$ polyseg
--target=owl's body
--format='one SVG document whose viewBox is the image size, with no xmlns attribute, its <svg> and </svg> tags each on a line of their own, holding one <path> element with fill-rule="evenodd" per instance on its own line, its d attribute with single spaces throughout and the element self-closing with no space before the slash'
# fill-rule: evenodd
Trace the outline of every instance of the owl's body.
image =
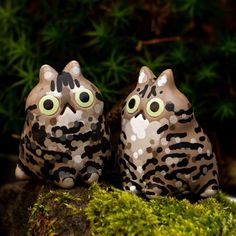
<svg viewBox="0 0 236 236">
<path fill-rule="evenodd" d="M 40 81 L 33 89 L 29 95 L 26 102 L 26 118 L 24 128 L 21 137 L 19 158 L 16 170 L 16 177 L 23 179 L 33 177 L 37 177 L 53 183 L 61 187 L 68 188 L 73 187 L 78 178 L 83 181 L 90 184 L 97 181 L 102 172 L 105 159 L 110 156 L 110 146 L 109 131 L 105 123 L 103 112 L 103 100 L 99 91 L 92 83 L 85 79 L 81 73 L 79 63 L 73 60 L 66 66 L 60 75 L 51 67 L 47 65 L 42 66 L 40 70 Z"/>
<path fill-rule="evenodd" d="M 206 197 L 214 195 L 218 188 L 218 172 L 216 160 L 210 141 L 195 119 L 191 105 L 187 99 L 175 86 L 173 75 L 171 70 L 164 71 L 157 79 L 148 67 L 142 67 L 139 76 L 139 80 L 137 86 L 131 94 L 127 98 L 122 111 L 122 129 L 119 146 L 118 157 L 124 190 L 139 194 L 143 194 L 149 198 L 153 198 L 158 195 L 182 195 L 190 193 L 196 194 L 202 197 Z"/>
</svg>

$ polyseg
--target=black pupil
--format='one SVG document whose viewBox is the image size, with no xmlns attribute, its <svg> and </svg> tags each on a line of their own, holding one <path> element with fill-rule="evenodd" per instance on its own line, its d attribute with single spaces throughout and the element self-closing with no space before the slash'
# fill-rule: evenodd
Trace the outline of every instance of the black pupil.
<svg viewBox="0 0 236 236">
<path fill-rule="evenodd" d="M 157 112 L 159 108 L 159 106 L 158 102 L 152 102 L 150 106 L 150 110 L 153 112 Z"/>
<path fill-rule="evenodd" d="M 47 110 L 51 110 L 53 108 L 53 104 L 52 100 L 48 99 L 46 99 L 43 104 L 44 108 Z"/>
<path fill-rule="evenodd" d="M 85 103 L 89 101 L 89 94 L 87 92 L 84 92 L 80 93 L 79 97 L 82 102 Z"/>
<path fill-rule="evenodd" d="M 128 105 L 130 109 L 134 108 L 135 104 L 135 99 L 134 98 L 130 99 L 129 103 L 128 104 Z"/>
</svg>

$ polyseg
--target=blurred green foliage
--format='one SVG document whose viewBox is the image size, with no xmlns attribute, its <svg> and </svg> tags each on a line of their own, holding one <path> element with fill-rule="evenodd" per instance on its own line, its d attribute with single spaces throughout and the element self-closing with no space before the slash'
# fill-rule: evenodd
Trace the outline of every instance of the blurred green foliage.
<svg viewBox="0 0 236 236">
<path fill-rule="evenodd" d="M 236 106 L 236 90 L 234 78 L 234 69 L 236 60 L 235 11 L 236 5 L 234 0 L 208 0 L 179 0 L 175 1 L 167 0 L 146 1 L 142 0 L 115 1 L 81 0 L 55 1 L 51 0 L 32 1 L 25 0 L 2 0 L 0 5 L 0 123 L 3 132 L 9 135 L 13 133 L 19 134 L 22 128 L 24 116 L 24 103 L 27 95 L 38 80 L 39 67 L 44 64 L 49 64 L 59 71 L 71 60 L 78 60 L 86 78 L 94 82 L 101 90 L 106 102 L 107 109 L 111 108 L 117 100 L 123 97 L 129 84 L 136 82 L 141 65 L 149 65 L 156 75 L 168 68 L 173 69 L 177 84 L 193 104 L 197 116 L 203 120 L 206 116 L 208 121 L 215 124 L 235 118 Z"/>
</svg>

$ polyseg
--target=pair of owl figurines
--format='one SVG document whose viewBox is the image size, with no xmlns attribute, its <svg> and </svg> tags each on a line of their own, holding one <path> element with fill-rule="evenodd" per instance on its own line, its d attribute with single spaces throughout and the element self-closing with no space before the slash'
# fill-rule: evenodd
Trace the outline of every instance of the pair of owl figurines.
<svg viewBox="0 0 236 236">
<path fill-rule="evenodd" d="M 130 192 L 144 195 L 148 198 L 154 198 L 159 195 L 181 195 L 193 193 L 203 197 L 208 197 L 214 195 L 218 188 L 218 173 L 216 159 L 210 141 L 195 119 L 192 107 L 188 100 L 175 86 L 173 75 L 170 69 L 166 70 L 157 78 L 148 67 L 143 66 L 140 71 L 136 88 L 129 95 L 122 106 L 120 140 L 118 146 L 117 156 L 123 189 Z M 39 77 L 39 82 L 30 93 L 26 101 L 26 118 L 20 142 L 20 152 L 15 175 L 20 179 L 39 178 L 53 183 L 63 188 L 72 188 L 78 180 L 90 184 L 98 181 L 104 167 L 104 163 L 111 157 L 110 133 L 103 112 L 104 102 L 99 89 L 82 75 L 80 66 L 77 61 L 72 61 L 66 65 L 63 71 L 59 73 L 48 65 L 43 65 L 40 70 Z"/>
</svg>

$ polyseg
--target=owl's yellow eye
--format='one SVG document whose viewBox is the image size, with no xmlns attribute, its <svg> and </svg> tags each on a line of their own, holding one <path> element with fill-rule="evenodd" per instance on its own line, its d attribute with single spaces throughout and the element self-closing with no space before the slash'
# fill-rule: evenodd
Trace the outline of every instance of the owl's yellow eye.
<svg viewBox="0 0 236 236">
<path fill-rule="evenodd" d="M 78 91 L 77 91 L 75 95 L 75 99 L 78 105 L 84 108 L 88 108 L 89 107 L 93 104 L 94 100 L 94 96 L 93 94 L 90 90 L 85 88 L 81 86 Z"/>
<path fill-rule="evenodd" d="M 146 109 L 147 113 L 152 117 L 156 117 L 160 115 L 163 111 L 164 109 L 164 105 L 163 101 L 159 98 L 152 98 L 152 99 L 148 101 Z"/>
<path fill-rule="evenodd" d="M 128 100 L 126 104 L 126 108 L 127 112 L 131 114 L 137 111 L 138 108 L 140 103 L 140 99 L 138 95 L 135 95 L 131 96 Z"/>
<path fill-rule="evenodd" d="M 55 114 L 57 111 L 59 107 L 59 102 L 57 98 L 51 95 L 47 95 L 43 97 L 42 97 L 39 102 L 39 109 L 42 114 L 50 116 L 51 115 Z"/>
</svg>

